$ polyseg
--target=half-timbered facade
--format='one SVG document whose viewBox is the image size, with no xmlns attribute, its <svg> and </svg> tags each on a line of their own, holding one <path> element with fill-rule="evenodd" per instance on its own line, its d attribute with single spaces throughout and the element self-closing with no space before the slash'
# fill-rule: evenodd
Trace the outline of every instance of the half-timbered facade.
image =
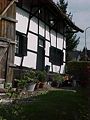
<svg viewBox="0 0 90 120">
<path fill-rule="evenodd" d="M 65 30 L 65 19 L 63 14 L 62 14 L 51 0 L 43 1 L 45 0 L 32 0 L 26 1 L 28 0 L 22 0 L 24 1 L 19 1 L 16 8 L 16 18 L 18 21 L 18 23 L 16 25 L 16 42 L 17 40 L 16 51 L 15 61 L 14 63 L 19 66 L 21 65 L 24 67 L 26 67 L 41 70 L 45 69 L 46 66 L 50 67 L 50 71 L 54 72 L 63 73 L 64 71 L 65 64 L 66 60 L 65 55 L 66 57 L 66 49 Z M 53 61 L 52 58 L 50 56 L 52 53 L 50 55 L 50 49 L 54 52 L 53 53 L 55 59 Z M 60 59 L 59 54 L 60 53 L 61 53 L 61 57 Z M 68 24 L 70 23 L 67 20 Z M 54 48 L 51 49 L 51 46 L 52 47 Z M 20 36 L 23 36 L 23 40 L 22 37 Z M 61 59 L 61 61 L 59 60 Z M 20 38 L 21 37 L 21 40 Z"/>
<path fill-rule="evenodd" d="M 14 26 L 10 26 L 10 29 L 12 29 L 11 33 L 14 34 L 9 37 L 13 36 L 14 37 L 10 39 L 14 39 L 15 43 L 14 47 L 13 48 L 13 53 L 9 53 L 9 54 L 12 58 L 12 64 L 13 64 L 11 68 L 13 69 L 20 68 L 32 68 L 38 70 L 43 70 L 47 68 L 49 68 L 49 71 L 54 72 L 61 73 L 65 72 L 64 71 L 66 60 L 66 41 L 65 37 L 66 29 L 66 24 L 71 27 L 74 31 L 79 32 L 77 31 L 83 32 L 81 29 L 74 25 L 70 19 L 63 13 L 57 7 L 52 0 L 18 0 L 18 1 L 14 10 L 14 18 L 16 15 L 16 20 L 18 21 L 12 21 L 15 26 L 15 22 L 17 22 L 16 25 L 16 29 L 13 29 Z M 16 0 L 6 0 L 11 2 L 10 3 Z M 11 11 L 7 11 L 10 13 L 11 13 Z M 6 28 L 4 29 L 8 32 Z M 7 35 L 6 38 L 8 37 Z M 15 52 L 15 57 L 14 55 Z M 0 22 L 1 24 L 1 20 Z M 15 32 L 16 30 L 16 34 Z M 1 37 L 1 33 L 0 35 Z M 14 48 L 15 46 L 15 50 Z"/>
</svg>

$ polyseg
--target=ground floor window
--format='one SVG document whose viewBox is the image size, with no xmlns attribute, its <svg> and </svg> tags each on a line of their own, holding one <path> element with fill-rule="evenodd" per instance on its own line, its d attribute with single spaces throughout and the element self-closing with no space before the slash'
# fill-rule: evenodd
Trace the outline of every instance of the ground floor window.
<svg viewBox="0 0 90 120">
<path fill-rule="evenodd" d="M 16 32 L 16 37 L 15 41 L 16 41 L 15 51 L 15 55 L 18 56 L 26 56 L 27 54 L 27 39 L 26 35 L 17 31 Z"/>
</svg>

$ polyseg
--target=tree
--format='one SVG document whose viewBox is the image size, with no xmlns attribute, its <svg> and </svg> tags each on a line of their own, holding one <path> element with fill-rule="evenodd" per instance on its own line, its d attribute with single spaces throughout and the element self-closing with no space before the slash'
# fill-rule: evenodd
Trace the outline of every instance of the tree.
<svg viewBox="0 0 90 120">
<path fill-rule="evenodd" d="M 74 51 L 75 49 L 76 51 L 77 46 L 79 43 L 79 41 L 80 37 L 77 38 L 77 35 L 73 33 L 67 33 L 66 36 L 66 60 L 69 61 L 71 57 L 69 53 Z"/>
<path fill-rule="evenodd" d="M 74 32 L 73 34 L 72 28 L 70 28 L 67 24 L 68 23 L 65 23 L 66 25 L 66 30 L 70 32 L 66 32 L 66 61 L 69 61 L 70 60 L 69 53 L 70 52 L 71 52 L 76 49 L 78 44 L 79 44 L 79 41 L 80 37 L 77 38 L 77 36 Z M 72 19 L 72 15 L 71 12 L 67 14 L 67 12 L 68 2 L 66 2 L 63 0 L 59 0 L 59 2 L 57 2 L 57 5 L 60 10 L 62 10 L 63 13 L 67 15 L 68 15 L 69 19 Z"/>
<path fill-rule="evenodd" d="M 66 4 L 64 0 L 59 0 L 59 2 L 57 2 L 57 5 L 60 10 L 62 10 L 63 13 L 67 13 L 67 9 L 68 3 L 67 1 Z"/>
</svg>

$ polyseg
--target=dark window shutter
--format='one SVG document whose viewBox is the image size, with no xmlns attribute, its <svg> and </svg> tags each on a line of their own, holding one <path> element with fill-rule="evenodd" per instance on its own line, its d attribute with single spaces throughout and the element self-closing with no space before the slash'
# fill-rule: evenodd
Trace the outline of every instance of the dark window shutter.
<svg viewBox="0 0 90 120">
<path fill-rule="evenodd" d="M 22 35 L 19 35 L 19 56 L 22 56 Z"/>
<path fill-rule="evenodd" d="M 19 34 L 19 56 L 27 56 L 27 37 L 25 35 L 21 34 L 20 36 Z"/>
<path fill-rule="evenodd" d="M 27 56 L 27 37 L 24 35 L 22 35 L 22 56 Z"/>
<path fill-rule="evenodd" d="M 50 55 L 49 60 L 52 64 L 57 65 L 62 65 L 63 63 L 63 51 L 59 49 L 52 46 L 50 48 Z"/>
</svg>

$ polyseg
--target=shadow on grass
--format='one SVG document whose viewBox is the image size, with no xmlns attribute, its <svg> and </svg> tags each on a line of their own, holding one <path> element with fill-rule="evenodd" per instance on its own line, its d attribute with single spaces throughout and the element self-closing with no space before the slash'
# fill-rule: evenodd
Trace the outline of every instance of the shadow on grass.
<svg viewBox="0 0 90 120">
<path fill-rule="evenodd" d="M 19 101 L 17 104 L 5 105 L 1 105 L 0 110 L 0 115 L 2 118 L 1 120 L 89 120 L 88 115 L 87 97 L 84 96 L 80 90 L 79 91 L 75 93 L 70 91 L 51 91 L 46 94 L 40 95 L 36 97 L 34 97 L 31 103 L 25 103 L 19 104 Z"/>
</svg>

